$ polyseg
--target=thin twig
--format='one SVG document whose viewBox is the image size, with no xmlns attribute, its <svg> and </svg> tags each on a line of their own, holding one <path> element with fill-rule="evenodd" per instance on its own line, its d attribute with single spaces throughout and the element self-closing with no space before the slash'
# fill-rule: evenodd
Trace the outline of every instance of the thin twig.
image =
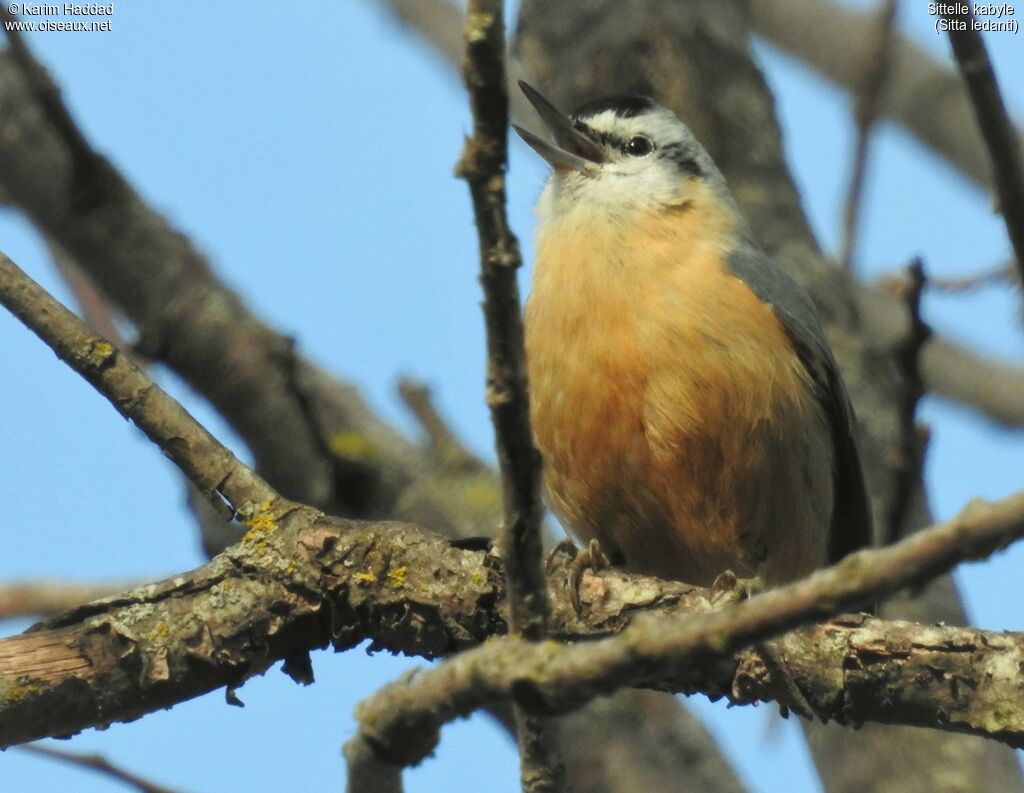
<svg viewBox="0 0 1024 793">
<path fill-rule="evenodd" d="M 840 258 L 841 267 L 848 272 L 852 269 L 860 217 L 863 204 L 863 189 L 867 171 L 871 136 L 880 113 L 882 98 L 890 68 L 893 44 L 893 36 L 896 25 L 897 0 L 883 0 L 879 13 L 876 33 L 870 46 L 864 54 L 862 83 L 856 95 L 854 114 L 857 135 L 849 185 L 844 210 L 843 235 Z"/>
<path fill-rule="evenodd" d="M 790 585 L 757 596 L 734 607 L 705 614 L 638 618 L 616 636 L 585 644 L 528 643 L 514 637 L 491 642 L 461 655 L 443 665 L 386 686 L 356 708 L 363 736 L 409 763 L 417 762 L 417 753 L 433 749 L 423 736 L 436 734 L 441 724 L 508 697 L 535 713 L 555 714 L 573 709 L 595 697 L 624 686 L 650 684 L 694 663 L 711 663 L 741 648 L 792 629 L 813 620 L 825 618 L 934 577 L 966 558 L 982 558 L 1024 535 L 1024 496 L 1024 492 L 997 503 L 973 502 L 954 520 L 918 533 L 889 548 L 857 552 L 837 564 Z"/>
<path fill-rule="evenodd" d="M 403 402 L 416 418 L 425 433 L 431 453 L 442 466 L 482 469 L 485 465 L 462 444 L 435 406 L 430 390 L 425 384 L 403 377 L 398 384 L 398 392 Z"/>
<path fill-rule="evenodd" d="M 487 400 L 493 424 L 503 489 L 504 525 L 500 539 L 510 610 L 510 634 L 538 641 L 545 636 L 548 608 L 541 528 L 543 509 L 540 492 L 540 455 L 535 447 L 530 422 L 523 327 L 517 273 L 522 262 L 518 242 L 510 228 L 506 211 L 505 179 L 509 114 L 505 52 L 504 9 L 502 0 L 468 0 L 464 32 L 466 46 L 463 70 L 473 116 L 473 133 L 466 143 L 455 172 L 469 184 L 478 233 L 487 341 Z M 516 709 L 515 716 L 520 754 L 523 793 L 551 793 L 564 789 L 564 772 L 554 736 L 555 726 Z"/>
<path fill-rule="evenodd" d="M 224 498 L 236 512 L 268 511 L 287 507 L 273 489 L 225 448 L 176 401 L 160 389 L 149 377 L 108 341 L 90 331 L 81 320 L 55 300 L 0 252 L 0 301 L 62 359 L 107 398 L 119 413 L 136 424 L 182 471 L 214 505 L 224 509 Z"/>
<path fill-rule="evenodd" d="M 891 456 L 890 464 L 894 480 L 894 493 L 890 501 L 887 523 L 884 528 L 887 533 L 886 543 L 890 544 L 899 540 L 909 514 L 913 496 L 919 489 L 927 436 L 916 424 L 917 405 L 926 392 L 921 373 L 921 352 L 931 335 L 931 329 L 921 315 L 921 299 L 928 282 L 922 260 L 918 258 L 908 267 L 904 295 L 910 322 L 907 333 L 894 350 L 894 359 L 904 378 L 900 408 L 900 432 L 896 447 Z"/>
<path fill-rule="evenodd" d="M 164 787 L 114 765 L 103 756 L 98 754 L 81 754 L 66 751 L 47 746 L 35 744 L 18 747 L 23 751 L 55 759 L 84 768 L 96 771 L 121 782 L 134 787 L 141 793 L 179 793 L 181 792 Z"/>
<path fill-rule="evenodd" d="M 1011 262 L 984 270 L 972 275 L 952 276 L 940 276 L 930 275 L 927 281 L 927 287 L 933 290 L 952 293 L 964 293 L 995 285 L 1020 283 L 1015 263 Z"/>
<path fill-rule="evenodd" d="M 954 54 L 967 88 L 978 124 L 986 144 L 999 205 L 1022 277 L 1024 280 L 1024 166 L 1022 162 L 1019 139 L 1007 112 L 987 50 L 976 25 L 974 17 L 966 3 L 950 3 L 939 6 L 945 9 L 957 9 L 959 13 L 945 12 L 944 16 L 950 24 L 948 33 Z"/>
<path fill-rule="evenodd" d="M 10 619 L 27 617 L 48 616 L 68 610 L 82 604 L 122 592 L 136 585 L 131 583 L 85 583 L 77 584 L 54 580 L 37 579 L 32 580 L 0 584 L 0 619 Z"/>
</svg>

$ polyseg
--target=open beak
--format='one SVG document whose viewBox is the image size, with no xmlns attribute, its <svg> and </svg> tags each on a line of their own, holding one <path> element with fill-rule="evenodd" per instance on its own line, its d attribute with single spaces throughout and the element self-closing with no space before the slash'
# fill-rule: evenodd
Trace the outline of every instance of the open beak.
<svg viewBox="0 0 1024 793">
<path fill-rule="evenodd" d="M 516 125 L 511 125 L 523 140 L 554 168 L 561 171 L 571 170 L 586 172 L 606 160 L 601 146 L 575 128 L 569 118 L 531 86 L 520 80 L 519 85 L 522 91 L 541 117 L 554 141 L 554 145 Z"/>
</svg>

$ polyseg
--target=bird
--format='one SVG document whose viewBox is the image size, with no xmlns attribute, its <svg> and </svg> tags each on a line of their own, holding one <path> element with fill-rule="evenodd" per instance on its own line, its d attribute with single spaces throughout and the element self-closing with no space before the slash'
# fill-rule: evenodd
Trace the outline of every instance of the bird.
<svg viewBox="0 0 1024 793">
<path fill-rule="evenodd" d="M 724 575 L 770 588 L 792 581 L 871 543 L 871 513 L 858 447 L 856 422 L 846 387 L 809 295 L 759 248 L 720 171 L 692 132 L 672 111 L 646 96 L 614 96 L 593 101 L 566 115 L 529 84 L 519 85 L 545 125 L 549 140 L 514 124 L 515 131 L 552 169 L 536 205 L 537 229 L 532 285 L 523 313 L 531 423 L 543 463 L 544 490 L 550 507 L 567 531 L 627 570 L 702 586 L 718 585 Z"/>
</svg>

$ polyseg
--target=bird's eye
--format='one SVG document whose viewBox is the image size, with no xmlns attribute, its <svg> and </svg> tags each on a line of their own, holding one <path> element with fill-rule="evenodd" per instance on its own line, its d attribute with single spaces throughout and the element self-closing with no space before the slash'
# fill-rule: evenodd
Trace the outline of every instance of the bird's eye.
<svg viewBox="0 0 1024 793">
<path fill-rule="evenodd" d="M 653 146 L 652 142 L 647 138 L 643 136 L 634 136 L 627 141 L 625 145 L 625 153 L 631 156 L 638 157 L 643 157 L 651 153 Z"/>
</svg>

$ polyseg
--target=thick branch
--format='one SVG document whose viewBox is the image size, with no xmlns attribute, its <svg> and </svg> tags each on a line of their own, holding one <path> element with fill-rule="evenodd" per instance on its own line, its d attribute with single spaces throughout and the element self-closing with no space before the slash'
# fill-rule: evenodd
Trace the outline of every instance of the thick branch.
<svg viewBox="0 0 1024 793">
<path fill-rule="evenodd" d="M 113 721 L 131 719 L 222 686 L 235 687 L 274 663 L 329 644 L 343 650 L 370 638 L 375 648 L 433 657 L 467 649 L 504 630 L 504 593 L 493 561 L 485 552 L 456 549 L 439 537 L 408 525 L 347 522 L 301 508 L 283 516 L 275 529 L 253 529 L 242 542 L 195 571 L 69 612 L 23 635 L 0 640 L 0 747 Z M 1024 649 L 1024 635 L 899 623 L 859 617 L 833 620 L 786 636 L 784 650 L 791 673 L 821 716 L 849 724 L 875 720 L 989 735 L 1014 745 L 1024 745 L 1024 708 L 1019 706 L 1017 668 Z M 964 554 L 983 554 L 1024 533 L 1024 494 L 1000 502 L 973 505 L 962 517 L 884 550 L 864 552 L 787 589 L 770 592 L 714 615 L 725 636 L 754 635 L 767 624 L 776 630 L 793 624 L 798 615 L 821 615 L 948 567 Z M 708 611 L 710 593 L 677 583 L 608 571 L 584 579 L 584 618 L 578 618 L 566 596 L 555 600 L 550 631 L 560 639 L 576 641 L 613 634 L 645 611 L 667 616 Z M 755 653 L 746 650 L 729 661 L 713 652 L 684 667 L 661 667 L 655 654 L 639 655 L 642 673 L 626 662 L 619 668 L 643 685 L 676 691 L 699 691 L 744 702 L 777 698 L 783 705 L 785 688 L 775 684 Z M 562 654 L 589 669 L 583 656 L 616 659 L 615 645 L 589 644 L 564 651 L 547 642 L 539 650 L 548 660 Z M 656 637 L 648 650 L 670 649 L 683 633 Z M 546 705 L 558 705 L 560 686 L 544 694 Z M 565 574 L 561 568 L 552 572 L 553 582 Z"/>
</svg>

